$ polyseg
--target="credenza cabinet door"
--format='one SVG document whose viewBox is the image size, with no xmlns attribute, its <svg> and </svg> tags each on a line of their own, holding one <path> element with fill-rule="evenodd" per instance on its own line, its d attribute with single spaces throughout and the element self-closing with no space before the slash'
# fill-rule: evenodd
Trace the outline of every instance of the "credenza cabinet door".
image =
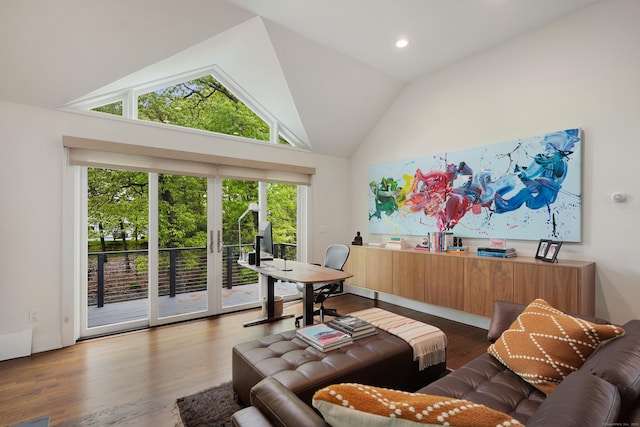
<svg viewBox="0 0 640 427">
<path fill-rule="evenodd" d="M 346 283 L 361 287 L 365 287 L 366 283 L 366 261 L 367 249 L 361 246 L 351 246 L 349 256 L 343 270 L 354 275 L 345 281 Z"/>
<path fill-rule="evenodd" d="M 398 252 L 393 254 L 393 294 L 399 296 L 420 301 L 424 301 L 425 289 L 425 270 L 424 255 L 417 253 L 406 253 Z"/>
<path fill-rule="evenodd" d="M 431 255 L 424 255 L 425 275 L 425 302 L 432 304 L 464 311 L 464 260 L 453 256 L 429 254 Z"/>
<path fill-rule="evenodd" d="M 579 312 L 579 303 L 580 291 L 578 281 L 578 270 L 575 268 L 552 265 L 537 265 L 517 264 L 515 268 L 514 295 L 514 301 L 523 304 L 528 304 L 533 300 L 537 298 L 544 299 L 558 309 L 563 311 L 575 313 Z"/>
<path fill-rule="evenodd" d="M 514 264 L 501 260 L 481 259 L 468 258 L 464 260 L 464 311 L 475 314 L 491 318 L 494 300 L 501 300 L 512 301 L 514 293 Z"/>
<path fill-rule="evenodd" d="M 471 255 L 455 255 L 408 250 L 397 250 L 375 247 L 352 246 L 345 270 L 354 275 L 347 283 L 364 288 L 431 304 L 463 311 L 486 317 L 491 317 L 494 300 L 503 300 L 526 304 L 537 298 L 543 298 L 559 310 L 587 315 L 595 315 L 595 262 L 565 260 L 554 264 L 527 257 L 500 259 Z"/>
<path fill-rule="evenodd" d="M 393 251 L 381 249 L 370 249 L 367 251 L 366 260 L 366 288 L 373 290 L 392 294 L 393 290 L 393 280 L 392 276 L 393 270 Z"/>
</svg>

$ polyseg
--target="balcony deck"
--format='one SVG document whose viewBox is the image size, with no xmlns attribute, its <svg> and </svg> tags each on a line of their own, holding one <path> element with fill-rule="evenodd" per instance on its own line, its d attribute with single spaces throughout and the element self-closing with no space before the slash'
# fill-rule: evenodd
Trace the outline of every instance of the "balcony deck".
<svg viewBox="0 0 640 427">
<path fill-rule="evenodd" d="M 94 305 L 88 307 L 88 328 L 117 323 L 148 319 L 148 298 L 106 304 L 100 308 Z M 174 297 L 164 296 L 159 297 L 159 317 L 169 317 L 175 315 L 192 312 L 202 311 L 206 309 L 206 291 L 196 291 L 187 293 L 178 294 Z M 259 301 L 259 284 L 249 284 L 235 286 L 231 289 L 223 288 L 222 297 L 222 306 L 226 308 Z M 296 284 L 287 282 L 277 282 L 275 288 L 275 295 L 291 295 L 297 292 Z"/>
</svg>

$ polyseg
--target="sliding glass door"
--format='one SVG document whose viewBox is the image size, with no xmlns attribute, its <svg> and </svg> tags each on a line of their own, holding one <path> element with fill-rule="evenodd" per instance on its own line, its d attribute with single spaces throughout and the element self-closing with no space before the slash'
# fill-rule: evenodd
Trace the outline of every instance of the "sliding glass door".
<svg viewBox="0 0 640 427">
<path fill-rule="evenodd" d="M 82 314 L 81 336 L 92 336 L 201 317 L 217 313 L 220 309 L 220 289 L 222 251 L 218 248 L 220 221 L 219 183 L 210 178 L 109 169 L 88 168 L 86 178 L 87 186 L 86 215 L 87 231 L 86 286 L 83 290 L 84 309 Z"/>
<path fill-rule="evenodd" d="M 149 281 L 148 268 L 148 190 L 149 186 L 148 173 L 110 169 L 90 168 L 86 172 L 86 229 L 87 235 L 85 240 L 88 253 L 86 257 L 87 282 L 83 294 L 85 312 L 83 314 L 85 335 L 90 331 L 107 332 L 123 324 L 130 328 L 147 324 L 149 312 L 148 305 L 148 285 Z"/>
<path fill-rule="evenodd" d="M 162 173 L 152 173 L 100 168 L 83 168 L 86 189 L 84 229 L 87 235 L 80 238 L 86 250 L 79 258 L 80 271 L 85 271 L 86 282 L 82 290 L 81 336 L 86 337 L 169 323 L 259 306 L 265 287 L 257 274 L 241 267 L 237 262 L 243 253 L 252 251 L 259 221 L 271 221 L 273 230 L 273 256 L 296 260 L 298 252 L 297 241 L 299 187 L 295 185 L 220 179 Z M 276 293 L 290 299 L 300 297 L 294 283 L 277 283 Z"/>
<path fill-rule="evenodd" d="M 153 250 L 152 262 L 156 267 L 151 285 L 151 312 L 150 321 L 151 325 L 167 323 L 215 314 L 215 301 L 211 299 L 210 291 L 216 281 L 216 275 L 211 273 L 218 269 L 220 253 L 215 248 L 215 209 L 209 204 L 215 204 L 216 199 L 208 193 L 213 190 L 213 180 L 207 178 L 165 174 L 150 174 L 151 180 L 157 184 L 156 197 L 151 199 L 152 206 L 157 206 L 157 224 L 154 220 L 150 229 L 154 238 L 150 246 Z"/>
</svg>

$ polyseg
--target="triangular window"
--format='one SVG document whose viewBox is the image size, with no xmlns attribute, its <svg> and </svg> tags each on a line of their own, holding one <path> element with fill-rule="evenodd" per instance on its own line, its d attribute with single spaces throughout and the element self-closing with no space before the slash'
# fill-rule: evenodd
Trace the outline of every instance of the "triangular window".
<svg viewBox="0 0 640 427">
<path fill-rule="evenodd" d="M 251 97 L 239 88 L 233 88 L 229 78 L 222 79 L 209 73 L 195 77 L 192 75 L 181 79 L 168 81 L 164 84 L 156 82 L 152 86 L 128 88 L 129 97 L 125 92 L 112 93 L 107 104 L 94 104 L 90 107 L 91 111 L 116 115 L 131 119 L 135 119 L 213 132 L 277 144 L 290 146 L 301 145 L 293 142 L 298 139 L 277 122 L 269 113 L 258 107 L 258 103 L 253 101 Z M 92 101 L 86 100 L 76 105 L 86 107 Z M 221 70 L 217 69 L 217 74 L 225 75 Z"/>
<path fill-rule="evenodd" d="M 202 77 L 142 94 L 138 96 L 138 119 L 151 121 L 231 135 L 264 141 L 270 141 L 270 126 L 249 108 L 234 94 L 211 75 Z"/>
<path fill-rule="evenodd" d="M 94 111 L 121 116 L 123 115 L 123 102 L 121 101 L 116 101 L 116 102 L 93 108 L 92 107 L 92 111 Z"/>
</svg>

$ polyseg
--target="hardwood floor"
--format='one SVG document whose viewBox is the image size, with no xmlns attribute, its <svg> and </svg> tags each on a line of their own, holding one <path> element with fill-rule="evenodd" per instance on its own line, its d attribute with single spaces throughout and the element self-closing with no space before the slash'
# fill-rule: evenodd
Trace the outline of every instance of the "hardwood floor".
<svg viewBox="0 0 640 427">
<path fill-rule="evenodd" d="M 244 328 L 242 323 L 259 317 L 260 309 L 248 311 L 84 341 L 71 347 L 12 360 L 0 362 L 0 426 L 8 426 L 43 416 L 50 416 L 50 426 L 88 426 L 127 425 L 160 427 L 175 425 L 176 418 L 172 412 L 176 399 L 231 380 L 231 350 L 234 345 L 270 334 L 292 329 L 294 320 L 290 318 L 267 324 Z M 437 326 L 444 331 L 448 338 L 447 363 L 449 368 L 455 369 L 485 351 L 487 347 L 486 330 L 462 324 L 390 304 L 349 294 L 331 298 L 326 305 L 344 313 L 375 306 Z M 301 301 L 285 303 L 285 313 L 302 314 Z"/>
</svg>

